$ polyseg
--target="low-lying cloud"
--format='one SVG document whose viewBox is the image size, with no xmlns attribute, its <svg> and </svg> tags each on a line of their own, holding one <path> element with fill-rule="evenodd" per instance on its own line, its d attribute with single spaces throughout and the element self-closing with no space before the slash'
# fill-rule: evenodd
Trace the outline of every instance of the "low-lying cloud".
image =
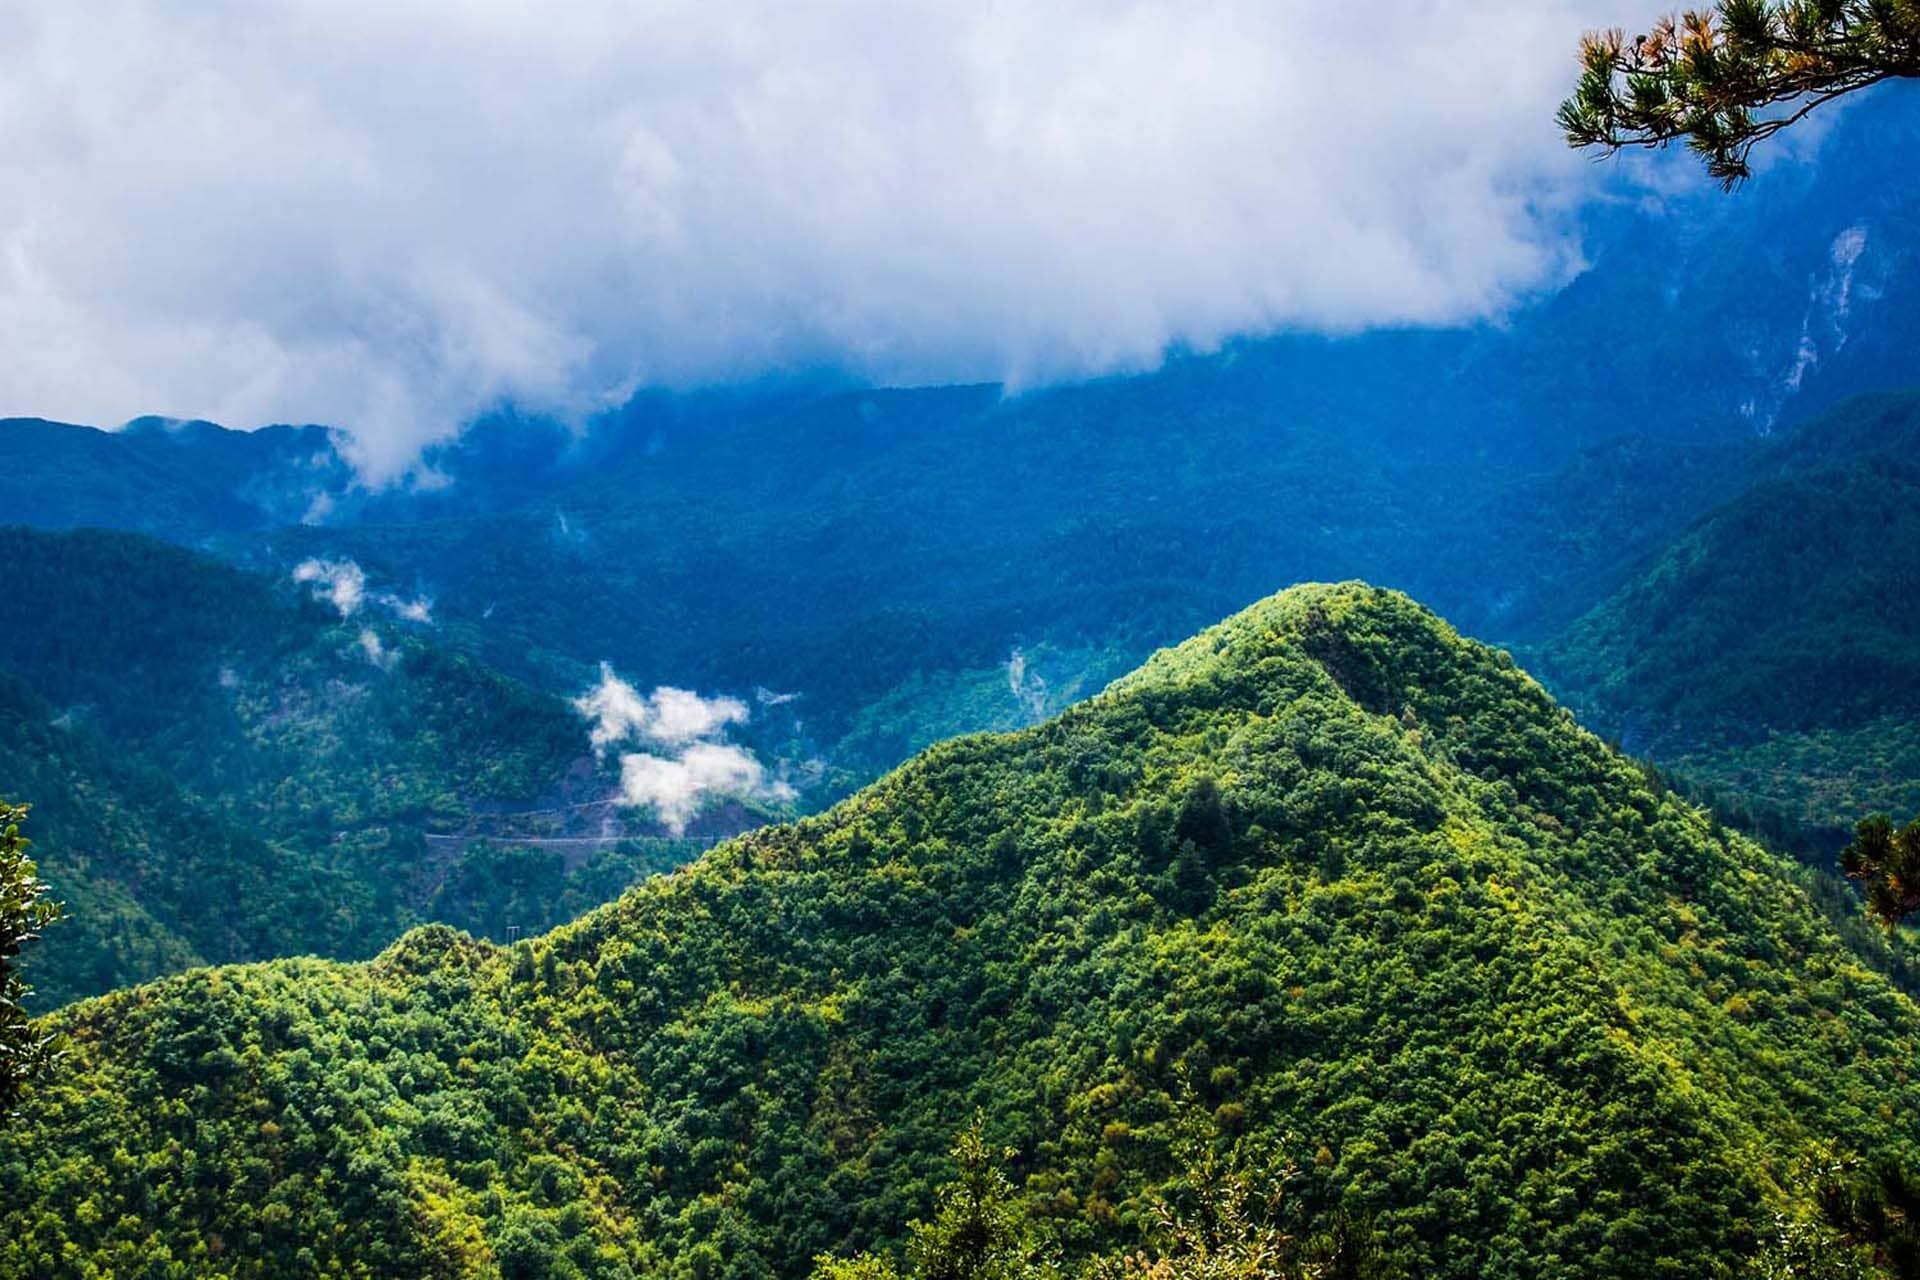
<svg viewBox="0 0 1920 1280">
<path fill-rule="evenodd" d="M 314 597 L 332 605 L 343 619 L 352 617 L 359 611 L 366 599 L 366 576 L 360 566 L 352 560 L 340 561 L 310 558 L 299 563 L 291 573 L 295 583 L 312 584 Z"/>
<path fill-rule="evenodd" d="M 369 601 L 382 606 L 401 620 L 421 624 L 432 624 L 432 601 L 424 597 L 407 599 L 390 592 L 368 593 L 366 573 L 355 561 L 309 558 L 296 565 L 291 576 L 296 583 L 312 584 L 314 597 L 331 604 L 343 619 L 354 617 Z"/>
<path fill-rule="evenodd" d="M 575 708 L 590 722 L 589 739 L 598 756 L 624 744 L 649 748 L 620 754 L 621 800 L 628 806 L 651 808 L 666 828 L 679 835 L 710 799 L 727 797 L 783 803 L 797 794 L 786 782 L 772 778 L 752 752 L 723 740 L 729 726 L 746 723 L 751 712 L 743 701 L 728 697 L 708 698 L 687 690 L 662 686 L 644 695 L 603 662 L 597 685 L 574 701 Z"/>
<path fill-rule="evenodd" d="M 356 639 L 362 655 L 369 664 L 382 671 L 391 671 L 398 664 L 399 654 L 386 648 L 379 635 L 370 628 L 363 628 Z"/>
<path fill-rule="evenodd" d="M 209 417 L 235 425 L 318 420 L 350 430 L 356 463 L 376 483 L 406 470 L 421 446 L 501 400 L 569 416 L 624 399 L 637 384 L 680 385 L 824 364 L 886 382 L 1002 378 L 1018 384 L 1153 363 L 1171 343 L 1205 347 L 1245 331 L 1447 321 L 1482 314 L 1565 272 L 1577 254 L 1556 216 L 1591 170 L 1564 150 L 1551 121 L 1581 28 L 1622 15 L 1601 0 L 1380 0 L 997 4 L 860 0 L 834 5 L 586 0 L 559 9 L 529 0 L 470 5 L 413 0 L 115 0 L 106 6 L 20 0 L 0 8 L 0 390 L 0 410 L 110 423 L 143 413 Z"/>
<path fill-rule="evenodd" d="M 406 599 L 392 594 L 382 594 L 376 598 L 391 609 L 396 617 L 404 621 L 425 625 L 432 624 L 432 602 L 425 598 Z"/>
<path fill-rule="evenodd" d="M 665 826 L 676 834 L 681 834 L 710 796 L 791 800 L 795 792 L 783 782 L 770 782 L 762 765 L 752 754 L 734 744 L 693 743 L 676 757 L 663 757 L 641 752 L 621 756 L 622 796 L 628 805 L 652 808 Z"/>
<path fill-rule="evenodd" d="M 618 677 L 609 663 L 601 663 L 599 683 L 575 701 L 576 708 L 593 723 L 589 736 L 597 752 L 625 740 L 641 740 L 672 747 L 720 736 L 729 725 L 746 723 L 750 713 L 744 702 L 727 696 L 707 698 L 690 691 L 668 686 L 657 687 L 651 694 L 642 695 L 635 687 Z"/>
</svg>

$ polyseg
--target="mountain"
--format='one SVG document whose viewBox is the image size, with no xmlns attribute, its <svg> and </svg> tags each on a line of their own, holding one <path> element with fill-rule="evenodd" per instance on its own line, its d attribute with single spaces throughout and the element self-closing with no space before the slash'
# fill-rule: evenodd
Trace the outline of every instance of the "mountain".
<svg viewBox="0 0 1920 1280">
<path fill-rule="evenodd" d="M 39 1009 L 221 958 L 279 954 L 277 926 L 291 920 L 290 941 L 299 941 L 299 922 L 355 912 L 366 886 L 342 882 L 322 896 L 315 878 L 293 873 L 264 841 L 227 823 L 187 796 L 160 770 L 133 762 L 88 730 L 66 723 L 25 685 L 0 675 L 0 784 L 8 795 L 33 796 L 34 853 L 68 910 L 59 951 L 26 958 Z"/>
<path fill-rule="evenodd" d="M 50 950 L 32 966 L 44 998 L 62 1000 L 196 964 L 302 953 L 365 957 L 417 922 L 441 918 L 503 938 L 509 928 L 546 928 L 612 896 L 639 874 L 682 859 L 700 842 L 661 839 L 660 826 L 614 807 L 619 782 L 595 759 L 581 715 L 561 698 L 534 690 L 438 643 L 421 605 L 342 574 L 313 599 L 314 584 L 275 582 L 137 534 L 0 530 L 0 794 L 36 798 L 36 845 L 45 875 L 79 920 L 66 947 Z"/>
<path fill-rule="evenodd" d="M 7 522 L 59 530 L 88 527 L 116 528 L 193 544 L 222 533 L 251 531 L 293 523 L 331 509 L 337 497 L 351 490 L 353 475 L 332 433 L 321 427 L 274 427 L 245 433 L 207 423 L 145 418 L 112 432 L 33 418 L 0 419 L 0 510 Z"/>
<path fill-rule="evenodd" d="M 1130 1247 L 1167 1168 L 1173 1098 L 1194 1088 L 1222 1128 L 1281 1142 L 1301 1163 L 1300 1202 L 1370 1221 L 1406 1273 L 1440 1277 L 1713 1275 L 1740 1265 L 1816 1195 L 1808 1163 L 1832 1151 L 1914 1160 L 1920 1009 L 1829 923 L 1794 864 L 1719 826 L 1583 730 L 1503 653 L 1469 641 L 1400 595 L 1354 585 L 1299 587 L 1245 610 L 1037 728 L 944 743 L 820 816 L 747 834 L 548 935 L 501 949 L 437 926 L 410 934 L 366 965 L 300 959 L 197 971 L 75 1005 L 52 1020 L 71 1045 L 62 1073 L 30 1096 L 24 1123 L 0 1134 L 0 1273 L 57 1277 L 140 1269 L 211 1277 L 332 1275 L 801 1276 L 815 1254 L 895 1241 L 943 1177 L 949 1135 L 977 1107 L 992 1142 L 1013 1147 L 1021 1197 L 1078 1253 Z"/>
<path fill-rule="evenodd" d="M 1621 170 L 1612 195 L 1579 215 L 1588 269 L 1490 324 L 1321 337 L 1288 333 L 1172 355 L 1154 371 L 1053 387 L 862 388 L 827 375 L 700 391 L 645 390 L 619 409 L 574 429 L 502 408 L 426 454 L 419 480 L 373 494 L 355 485 L 342 438 L 317 428 L 274 427 L 250 434 L 153 420 L 116 433 L 0 423 L 0 512 L 42 526 L 100 525 L 149 531 L 278 577 L 306 558 L 352 559 L 383 580 L 433 595 L 445 642 L 541 689 L 571 695 L 602 660 L 650 684 L 801 696 L 756 750 L 820 766 L 813 800 L 830 800 L 948 733 L 1031 723 L 1245 601 L 1288 581 L 1357 576 L 1410 591 L 1473 630 L 1517 643 L 1542 643 L 1604 599 L 1635 566 L 1713 506 L 1733 498 L 1767 441 L 1855 393 L 1908 386 L 1920 311 L 1919 206 L 1902 145 L 1920 135 L 1920 94 L 1892 85 L 1841 113 L 1810 162 L 1775 165 L 1732 198 L 1669 171 Z M 1008 679 L 1016 653 L 1047 690 Z"/>
<path fill-rule="evenodd" d="M 1920 623 L 1911 606 L 1920 590 L 1920 395 L 1857 399 L 1777 442 L 1755 461 L 1746 490 L 1699 518 L 1618 589 L 1544 649 L 1543 668 L 1590 722 L 1716 789 L 1757 800 L 1804 823 L 1842 830 L 1870 811 L 1920 812 Z"/>
</svg>

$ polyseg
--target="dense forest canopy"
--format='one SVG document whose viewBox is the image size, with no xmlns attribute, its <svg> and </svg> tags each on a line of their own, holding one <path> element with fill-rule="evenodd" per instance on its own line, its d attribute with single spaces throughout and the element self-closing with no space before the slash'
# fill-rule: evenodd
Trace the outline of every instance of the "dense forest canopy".
<svg viewBox="0 0 1920 1280">
<path fill-rule="evenodd" d="M 1859 817 L 1873 811 L 1920 812 L 1920 623 L 1909 604 L 1920 567 L 1920 402 L 1908 396 L 1858 399 L 1764 448 L 1747 470 L 1745 487 L 1701 515 L 1633 569 L 1612 593 L 1533 654 L 1539 670 L 1589 724 L 1726 796 L 1830 834 L 1830 857 Z"/>
<path fill-rule="evenodd" d="M 1829 1151 L 1912 1162 L 1920 1013 L 1809 897 L 1805 872 L 1710 820 L 1584 731 L 1502 653 L 1469 642 L 1401 596 L 1352 585 L 1295 589 L 1227 621 L 1039 728 L 940 745 L 822 816 L 744 836 L 554 933 L 502 949 L 438 927 L 412 933 L 368 965 L 293 960 L 196 972 L 76 1005 L 51 1021 L 72 1043 L 67 1069 L 34 1095 L 27 1125 L 0 1141 L 0 1270 L 50 1276 L 102 1274 L 130 1263 L 208 1276 L 431 1274 L 803 1276 L 816 1255 L 889 1247 L 932 1208 L 957 1118 L 979 1109 L 988 1143 L 1018 1153 L 1008 1175 L 1070 1260 L 1139 1248 L 1171 1179 L 1180 1082 L 1189 1080 L 1219 1124 L 1297 1160 L 1300 1211 L 1370 1223 L 1389 1262 L 1425 1276 L 1697 1275 L 1767 1257 L 1788 1228 L 1839 1253 L 1807 1169 Z"/>
</svg>

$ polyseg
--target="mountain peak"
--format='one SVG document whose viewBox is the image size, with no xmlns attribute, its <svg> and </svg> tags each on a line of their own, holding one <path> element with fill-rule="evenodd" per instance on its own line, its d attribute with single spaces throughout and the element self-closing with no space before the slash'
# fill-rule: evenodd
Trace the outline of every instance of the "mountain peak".
<svg viewBox="0 0 1920 1280">
<path fill-rule="evenodd" d="M 108 1262 L 131 1248 L 197 1259 L 213 1236 L 262 1263 L 304 1252 L 311 1274 L 459 1272 L 461 1241 L 549 1239 L 595 1274 L 649 1273 L 664 1259 L 708 1256 L 717 1274 L 799 1276 L 812 1256 L 892 1241 L 918 1212 L 958 1117 L 979 1111 L 995 1143 L 1020 1150 L 1023 1190 L 1085 1248 L 1120 1248 L 1148 1215 L 1167 1166 L 1173 1100 L 1186 1087 L 1256 1137 L 1317 1152 L 1299 1196 L 1371 1217 L 1407 1273 L 1465 1279 L 1570 1258 L 1592 1276 L 1707 1273 L 1813 1194 L 1792 1170 L 1819 1143 L 1875 1155 L 1902 1143 L 1876 1116 L 1920 1110 L 1920 1011 L 1843 945 L 1782 859 L 1720 830 L 1574 724 L 1523 672 L 1395 592 L 1343 583 L 1297 587 L 1243 611 L 1042 726 L 937 746 L 825 814 L 747 835 L 555 932 L 497 953 L 443 931 L 411 937 L 372 966 L 282 961 L 158 984 L 99 1019 L 85 1002 L 55 1019 L 73 1043 L 65 1075 L 0 1142 L 0 1272 L 37 1274 Z M 144 1171 L 176 1138 L 168 1100 L 186 1094 L 208 1171 L 157 1183 Z M 378 1144 L 332 1117 L 379 1115 Z M 274 1170 L 271 1216 L 247 1179 Z"/>
</svg>

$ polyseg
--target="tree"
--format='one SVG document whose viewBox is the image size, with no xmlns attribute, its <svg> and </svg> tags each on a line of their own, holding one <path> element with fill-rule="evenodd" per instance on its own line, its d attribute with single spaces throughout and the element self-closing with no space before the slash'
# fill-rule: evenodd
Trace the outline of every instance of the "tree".
<svg viewBox="0 0 1920 1280">
<path fill-rule="evenodd" d="M 1181 1169 L 1169 1193 L 1156 1198 L 1147 1250 L 1095 1262 L 1087 1271 L 1087 1280 L 1380 1280 L 1395 1273 L 1377 1251 L 1372 1233 L 1336 1214 L 1327 1229 L 1310 1238 L 1293 1229 L 1307 1224 L 1290 1211 L 1288 1192 L 1297 1175 L 1296 1167 L 1243 1136 L 1227 1137 L 1216 1115 L 1206 1111 L 1188 1085 L 1176 1105 L 1173 1153 Z"/>
<path fill-rule="evenodd" d="M 1042 1224 L 1021 1205 L 1001 1163 L 983 1139 L 980 1117 L 959 1134 L 951 1151 L 959 1176 L 938 1191 L 933 1219 L 910 1224 L 904 1271 L 888 1255 L 864 1254 L 852 1259 L 818 1258 L 811 1280 L 1060 1280 L 1069 1273 L 1087 1280 L 1381 1280 L 1395 1274 L 1377 1250 L 1372 1233 L 1337 1215 L 1329 1229 L 1309 1238 L 1290 1228 L 1287 1192 L 1297 1170 L 1242 1136 L 1229 1137 L 1186 1083 L 1176 1106 L 1172 1152 L 1179 1169 L 1173 1184 L 1154 1203 L 1152 1225 L 1143 1249 L 1089 1259 L 1073 1273 L 1064 1270 Z"/>
<path fill-rule="evenodd" d="M 1857 823 L 1854 838 L 1841 853 L 1840 864 L 1845 876 L 1865 883 L 1868 911 L 1890 929 L 1920 910 L 1920 818 L 1897 830 L 1887 814 L 1875 814 Z"/>
<path fill-rule="evenodd" d="M 15 1113 L 24 1084 L 44 1066 L 52 1053 L 52 1042 L 29 1018 L 23 1004 L 32 991 L 19 972 L 18 957 L 24 946 L 40 937 L 40 931 L 59 917 L 61 908 L 47 897 L 48 886 L 38 878 L 35 863 L 26 856 L 29 843 L 18 831 L 27 814 L 27 807 L 0 802 L 0 1121 Z"/>
<path fill-rule="evenodd" d="M 1610 154 L 1631 147 L 1658 148 L 1682 139 L 1703 158 L 1710 173 L 1731 189 L 1750 175 L 1749 156 L 1753 146 L 1796 123 L 1824 103 L 1889 79 L 1920 76 L 1920 4 L 1909 0 L 1720 0 L 1713 8 L 1662 18 L 1648 33 L 1629 39 L 1621 28 L 1587 33 L 1580 48 L 1582 73 L 1574 94 L 1559 107 L 1558 119 L 1572 147 L 1600 147 Z"/>
<path fill-rule="evenodd" d="M 1874 1263 L 1897 1280 L 1920 1280 L 1920 1183 L 1897 1163 L 1883 1159 L 1863 1169 L 1842 1170 L 1823 1180 L 1818 1194 L 1825 1221 L 1851 1246 L 1868 1250 Z"/>
<path fill-rule="evenodd" d="M 1044 1251 L 1033 1223 L 1015 1200 L 1014 1188 L 1000 1166 L 1012 1153 L 996 1158 L 983 1137 L 983 1120 L 977 1113 L 971 1125 L 959 1133 L 951 1150 L 959 1177 L 937 1191 L 934 1218 L 910 1224 L 905 1274 L 917 1280 L 1036 1280 L 1056 1273 L 1043 1260 Z M 900 1273 L 889 1258 L 868 1254 L 847 1261 L 824 1257 L 816 1260 L 815 1280 L 898 1280 Z"/>
</svg>

